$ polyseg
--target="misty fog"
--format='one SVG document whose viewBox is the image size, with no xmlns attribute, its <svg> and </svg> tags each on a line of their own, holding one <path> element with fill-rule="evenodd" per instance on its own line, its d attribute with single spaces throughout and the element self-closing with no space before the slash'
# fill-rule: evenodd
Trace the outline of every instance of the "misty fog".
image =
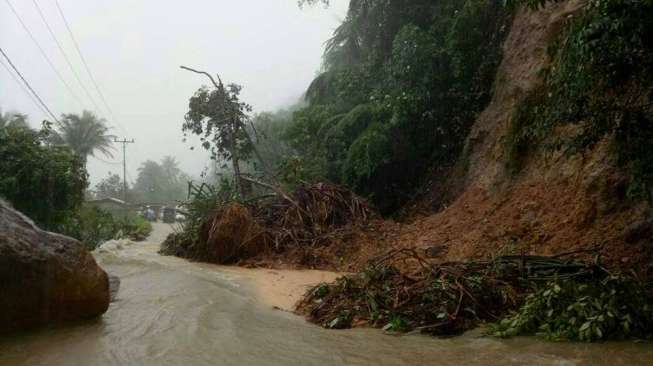
<svg viewBox="0 0 653 366">
<path fill-rule="evenodd" d="M 54 1 L 38 1 L 44 16 L 63 48 L 80 80 L 94 100 L 86 95 L 48 31 L 33 2 L 13 0 L 11 4 L 79 99 L 75 99 L 47 63 L 6 2 L 0 2 L 0 43 L 24 76 L 56 116 L 66 113 L 80 113 L 84 109 L 90 110 L 107 119 L 113 134 L 121 138 L 135 139 L 136 143 L 129 146 L 127 156 L 128 180 L 133 181 L 142 162 L 149 159 L 159 161 L 166 155 L 172 155 L 179 161 L 181 169 L 192 176 L 198 176 L 211 161 L 203 149 L 190 150 L 193 143 L 182 143 L 181 123 L 188 108 L 188 98 L 207 81 L 204 77 L 179 70 L 179 65 L 185 65 L 219 74 L 225 82 L 235 82 L 243 85 L 242 99 L 252 105 L 255 112 L 274 110 L 296 102 L 319 70 L 324 43 L 345 15 L 348 1 L 332 1 L 328 10 L 321 6 L 300 9 L 296 0 L 199 1 L 195 0 L 182 2 L 143 0 L 85 1 L 63 0 L 59 2 L 91 71 L 110 109 L 104 106 L 69 37 Z M 49 119 L 32 101 L 4 68 L 0 68 L 0 109 L 28 114 L 32 127 L 38 127 L 43 119 Z M 92 186 L 111 172 L 122 174 L 122 154 L 120 146 L 116 145 L 112 160 L 100 154 L 89 158 L 88 167 Z"/>
</svg>

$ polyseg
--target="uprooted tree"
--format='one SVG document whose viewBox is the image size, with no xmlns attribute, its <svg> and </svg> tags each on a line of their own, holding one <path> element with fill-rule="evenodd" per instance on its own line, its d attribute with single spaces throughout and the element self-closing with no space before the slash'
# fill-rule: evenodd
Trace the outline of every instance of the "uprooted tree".
<svg viewBox="0 0 653 366">
<path fill-rule="evenodd" d="M 252 153 L 252 142 L 247 133 L 246 129 L 247 115 L 252 109 L 250 105 L 241 101 L 239 97 L 242 86 L 235 84 L 225 86 L 218 75 L 216 81 L 209 73 L 182 66 L 182 69 L 207 76 L 214 86 L 213 90 L 203 85 L 190 99 L 188 112 L 185 116 L 185 122 L 182 127 L 185 136 L 190 133 L 200 136 L 204 148 L 211 152 L 213 160 L 231 161 L 234 174 L 234 180 L 238 193 L 242 196 L 244 192 L 241 177 L 240 162 L 249 158 Z"/>
</svg>

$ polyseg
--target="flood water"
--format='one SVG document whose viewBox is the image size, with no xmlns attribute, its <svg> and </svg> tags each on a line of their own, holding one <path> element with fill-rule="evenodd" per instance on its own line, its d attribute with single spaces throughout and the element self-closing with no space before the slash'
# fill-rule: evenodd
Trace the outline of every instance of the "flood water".
<svg viewBox="0 0 653 366">
<path fill-rule="evenodd" d="M 415 335 L 409 336 L 387 335 L 378 330 L 364 329 L 337 331 L 326 330 L 308 323 L 295 315 L 273 309 L 259 302 L 247 279 L 222 271 L 217 267 L 157 256 L 154 245 L 137 244 L 123 248 L 111 248 L 95 255 L 105 269 L 121 278 L 121 286 L 117 299 L 99 320 L 0 338 L 0 365 L 321 365 L 612 365 L 653 365 L 653 344 L 626 342 L 588 345 L 584 344 L 552 343 L 530 338 L 498 340 L 471 333 L 460 337 L 441 339 Z"/>
</svg>

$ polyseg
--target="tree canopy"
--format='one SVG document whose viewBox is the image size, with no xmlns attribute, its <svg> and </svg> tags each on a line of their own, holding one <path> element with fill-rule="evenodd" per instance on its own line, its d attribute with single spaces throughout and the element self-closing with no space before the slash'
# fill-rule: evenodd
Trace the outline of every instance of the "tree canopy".
<svg viewBox="0 0 653 366">
<path fill-rule="evenodd" d="M 138 177 L 130 194 L 131 199 L 139 203 L 166 204 L 172 205 L 186 197 L 188 181 L 191 179 L 179 169 L 178 163 L 172 156 L 167 156 L 162 159 L 161 164 L 151 160 L 144 161 L 139 169 Z"/>
<path fill-rule="evenodd" d="M 189 110 L 185 117 L 185 122 L 182 127 L 185 137 L 189 133 L 200 136 L 203 147 L 211 153 L 212 159 L 225 162 L 231 161 L 235 179 L 235 183 L 242 194 L 242 189 L 240 179 L 241 161 L 245 161 L 251 157 L 253 146 L 246 129 L 249 118 L 248 114 L 252 109 L 250 105 L 241 101 L 239 97 L 242 87 L 236 84 L 224 85 L 218 76 L 218 83 L 207 73 L 181 67 L 191 71 L 209 76 L 213 84 L 213 90 L 203 85 L 189 100 Z"/>
<path fill-rule="evenodd" d="M 46 127 L 40 131 L 35 131 L 28 128 L 9 127 L 0 129 L 0 188 L 0 195 L 9 201 L 19 210 L 27 215 L 44 228 L 55 231 L 83 202 L 88 176 L 81 158 L 72 152 L 68 146 L 53 146 L 47 143 L 50 132 Z"/>
<path fill-rule="evenodd" d="M 412 196 L 427 171 L 433 166 L 443 170 L 452 165 L 461 152 L 466 135 L 477 115 L 490 100 L 492 83 L 501 57 L 501 45 L 509 28 L 512 13 L 500 2 L 485 0 L 387 0 L 381 1 L 351 0 L 347 15 L 325 47 L 322 71 L 312 82 L 306 92 L 307 106 L 296 112 L 288 124 L 285 137 L 304 163 L 326 179 L 346 184 L 376 201 L 384 211 L 392 211 Z M 319 1 L 304 1 L 303 4 L 313 4 Z"/>
<path fill-rule="evenodd" d="M 82 115 L 74 114 L 64 114 L 57 125 L 54 133 L 52 137 L 53 142 L 59 144 L 66 144 L 86 163 L 88 156 L 94 156 L 98 152 L 108 157 L 112 157 L 114 135 L 109 134 L 109 129 L 105 120 L 98 117 L 90 111 L 83 111 Z"/>
<path fill-rule="evenodd" d="M 119 198 L 123 197 L 123 179 L 117 174 L 109 173 L 108 176 L 95 185 L 94 190 L 94 195 L 96 199 L 113 198 Z"/>
<path fill-rule="evenodd" d="M 28 119 L 27 115 L 15 112 L 4 112 L 4 114 L 0 108 L 0 129 L 11 127 L 16 128 L 29 128 L 28 122 L 27 124 Z"/>
</svg>

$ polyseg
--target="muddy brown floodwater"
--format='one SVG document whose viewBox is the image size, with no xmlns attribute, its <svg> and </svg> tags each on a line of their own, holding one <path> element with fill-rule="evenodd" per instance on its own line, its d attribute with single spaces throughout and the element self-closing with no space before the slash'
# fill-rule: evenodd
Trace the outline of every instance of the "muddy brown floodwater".
<svg viewBox="0 0 653 366">
<path fill-rule="evenodd" d="M 290 313 L 273 309 L 270 304 L 280 300 L 269 292 L 281 294 L 302 282 L 290 273 L 274 271 L 249 271 L 188 262 L 175 258 L 159 256 L 156 252 L 157 242 L 171 228 L 157 223 L 151 243 L 112 243 L 94 254 L 104 268 L 121 278 L 121 287 L 117 299 L 104 316 L 97 320 L 0 338 L 0 366 L 21 365 L 329 365 L 637 365 L 653 365 L 653 346 L 649 343 L 624 342 L 596 344 L 551 343 L 532 338 L 501 340 L 483 337 L 477 331 L 456 338 L 440 339 L 416 335 L 406 336 L 385 335 L 379 330 L 365 329 L 330 331 L 307 323 L 301 318 Z M 267 275 L 282 282 L 290 276 L 289 285 L 261 291 L 266 283 Z M 321 273 L 307 273 L 299 277 L 317 280 L 329 275 Z"/>
</svg>

